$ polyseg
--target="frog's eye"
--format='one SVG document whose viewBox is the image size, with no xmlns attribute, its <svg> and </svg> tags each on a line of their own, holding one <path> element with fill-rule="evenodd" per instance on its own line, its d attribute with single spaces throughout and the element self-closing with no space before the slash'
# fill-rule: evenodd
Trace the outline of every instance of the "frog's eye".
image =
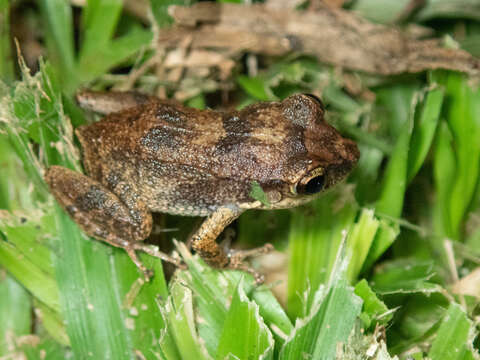
<svg viewBox="0 0 480 360">
<path fill-rule="evenodd" d="M 317 168 L 311 172 L 308 176 L 304 177 L 297 185 L 296 190 L 298 194 L 306 195 L 310 195 L 315 194 L 323 190 L 325 185 L 325 176 L 323 168 Z"/>
<path fill-rule="evenodd" d="M 325 107 L 323 103 L 320 99 L 320 98 L 315 95 L 307 93 L 303 94 L 303 95 L 308 97 L 318 104 L 322 110 L 325 110 Z"/>
</svg>

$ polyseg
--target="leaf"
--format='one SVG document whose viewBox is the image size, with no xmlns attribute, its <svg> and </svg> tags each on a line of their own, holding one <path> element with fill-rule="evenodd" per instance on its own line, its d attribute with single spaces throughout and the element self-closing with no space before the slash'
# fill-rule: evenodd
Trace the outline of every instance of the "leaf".
<svg viewBox="0 0 480 360">
<path fill-rule="evenodd" d="M 31 325 L 31 301 L 30 296 L 24 288 L 9 275 L 4 275 L 0 282 L 0 319 L 3 319 L 0 323 L 0 357 L 8 356 L 11 352 L 12 346 L 15 345 L 16 338 L 30 333 Z"/>
<path fill-rule="evenodd" d="M 41 0 L 39 3 L 43 20 L 46 24 L 46 38 L 50 56 L 49 60 L 58 66 L 57 72 L 60 76 L 60 79 L 64 80 L 66 87 L 72 89 L 74 86 L 68 84 L 77 84 L 78 79 L 75 72 L 76 64 L 74 49 L 73 28 L 72 11 L 70 3 L 62 0 Z"/>
<path fill-rule="evenodd" d="M 289 317 L 293 319 L 306 316 L 311 306 L 315 291 L 309 291 L 318 288 L 320 284 L 325 283 L 330 277 L 340 244 L 347 234 L 354 221 L 357 212 L 356 205 L 349 192 L 343 193 L 344 198 L 340 198 L 341 190 L 335 192 L 329 192 L 316 201 L 312 203 L 307 207 L 292 214 L 289 236 L 289 257 L 287 305 Z M 345 206 L 338 209 L 338 202 Z M 349 247 L 348 252 L 354 253 Z"/>
<path fill-rule="evenodd" d="M 408 168 L 407 183 L 410 183 L 413 178 L 417 173 L 425 159 L 432 143 L 439 120 L 444 96 L 444 90 L 436 85 L 437 87 L 427 92 L 426 97 L 420 105 L 421 109 L 417 111 L 418 115 L 418 119 L 415 119 L 415 123 L 410 145 L 408 164 Z"/>
<path fill-rule="evenodd" d="M 178 281 L 174 281 L 170 289 L 170 295 L 164 306 L 160 305 L 165 314 L 165 317 L 168 321 L 168 337 L 163 336 L 161 344 L 163 353 L 168 354 L 167 358 L 170 359 L 176 358 L 181 359 L 211 359 L 201 341 L 196 329 L 195 320 L 195 315 L 193 307 L 193 300 L 192 291 Z M 173 345 L 170 338 L 175 342 L 176 349 L 173 349 Z M 176 351 L 179 355 L 173 355 Z"/>
<path fill-rule="evenodd" d="M 375 218 L 374 213 L 371 209 L 364 209 L 360 214 L 358 219 L 349 232 L 347 239 L 347 248 L 350 255 L 350 261 L 347 273 L 347 277 L 350 282 L 354 282 L 360 273 L 372 244 L 379 227 L 379 221 Z"/>
<path fill-rule="evenodd" d="M 387 307 L 376 295 L 374 291 L 369 287 L 368 282 L 363 278 L 355 287 L 354 291 L 356 295 L 360 297 L 363 301 L 363 305 L 361 317 L 365 324 L 365 328 L 371 328 L 378 323 L 378 324 L 385 325 L 392 319 L 393 315 L 391 311 Z"/>
<path fill-rule="evenodd" d="M 451 359 L 452 360 L 474 358 L 471 354 L 469 358 L 468 353 L 473 345 L 470 336 L 470 329 L 472 324 L 463 310 L 458 304 L 451 303 L 443 319 L 428 355 L 433 360 Z"/>
<path fill-rule="evenodd" d="M 332 286 L 323 300 L 320 305 L 313 308 L 311 314 L 306 318 L 301 320 L 297 320 L 294 330 L 282 349 L 280 353 L 280 359 L 293 359 L 302 358 L 302 356 L 310 356 L 316 359 L 331 359 L 336 351 L 337 343 L 346 342 L 355 322 L 356 317 L 360 314 L 361 308 L 361 300 L 355 296 L 352 290 L 347 284 L 346 280 L 343 279 Z"/>
<path fill-rule="evenodd" d="M 256 77 L 249 77 L 244 75 L 240 75 L 236 79 L 239 85 L 250 95 L 258 100 L 265 101 L 272 100 L 272 96 L 266 88 L 264 80 L 260 78 Z"/>
<path fill-rule="evenodd" d="M 122 0 L 88 0 L 83 12 L 83 25 L 84 29 L 83 34 L 83 39 L 79 59 L 79 63 L 82 63 L 84 58 L 96 54 L 108 45 L 112 37 L 121 13 L 122 7 Z"/>
<path fill-rule="evenodd" d="M 424 293 L 428 293 L 437 292 L 441 290 L 440 286 L 429 281 L 434 275 L 434 263 L 431 261 L 419 261 L 416 259 L 398 259 L 382 264 L 381 268 L 375 273 L 371 281 L 371 284 L 374 291 L 382 295 L 393 294 L 415 293 L 419 292 Z"/>
<path fill-rule="evenodd" d="M 312 307 L 307 317 L 296 321 L 295 327 L 280 352 L 279 359 L 299 359 L 303 358 L 324 359 L 330 359 L 334 358 L 338 344 L 346 342 L 354 326 L 357 316 L 361 313 L 362 301 L 354 293 L 352 288 L 348 285 L 345 275 L 347 264 L 345 258 L 345 247 L 344 242 L 339 248 L 333 269 L 327 286 L 321 286 L 316 290 Z"/>
<path fill-rule="evenodd" d="M 0 0 L 0 66 L 0 81 L 9 81 L 13 80 L 14 76 L 14 70 L 13 57 L 12 59 L 10 44 L 11 44 L 10 33 L 10 2 L 7 0 Z"/>
<path fill-rule="evenodd" d="M 220 360 L 225 359 L 273 359 L 273 349 L 274 341 L 271 333 L 265 324 L 259 313 L 259 306 L 248 299 L 243 289 L 242 282 L 240 282 L 236 292 L 235 292 L 228 312 L 225 320 L 217 351 L 216 359 Z"/>
<path fill-rule="evenodd" d="M 251 185 L 251 192 L 250 190 L 249 196 L 256 200 L 260 201 L 262 204 L 268 207 L 270 206 L 270 203 L 267 196 L 260 185 L 257 181 L 253 181 Z"/>
</svg>

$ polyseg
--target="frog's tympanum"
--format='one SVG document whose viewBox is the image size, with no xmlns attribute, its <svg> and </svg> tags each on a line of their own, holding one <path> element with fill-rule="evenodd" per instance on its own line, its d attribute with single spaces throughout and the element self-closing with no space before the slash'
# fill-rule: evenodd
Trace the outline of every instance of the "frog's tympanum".
<svg viewBox="0 0 480 360">
<path fill-rule="evenodd" d="M 293 95 L 280 102 L 265 102 L 251 105 L 239 111 L 226 112 L 188 108 L 175 102 L 133 93 L 101 93 L 85 92 L 78 95 L 79 104 L 106 115 L 100 122 L 79 127 L 76 132 L 83 149 L 83 161 L 86 175 L 58 166 L 49 167 L 45 178 L 58 202 L 88 235 L 125 249 L 137 266 L 148 276 L 148 271 L 136 256 L 136 250 L 142 250 L 166 260 L 177 261 L 141 243 L 150 235 L 152 227 L 151 211 L 188 216 L 206 216 L 207 218 L 191 238 L 192 247 L 207 263 L 217 268 L 241 269 L 256 274 L 243 262 L 246 257 L 271 250 L 270 244 L 254 250 L 230 250 L 216 243 L 216 239 L 226 226 L 247 209 L 277 209 L 294 207 L 311 200 L 346 177 L 358 160 L 359 152 L 355 143 L 343 137 L 324 120 L 324 107 L 318 98 L 309 94 Z M 254 184 L 262 188 L 267 201 L 259 201 L 251 196 Z"/>
</svg>

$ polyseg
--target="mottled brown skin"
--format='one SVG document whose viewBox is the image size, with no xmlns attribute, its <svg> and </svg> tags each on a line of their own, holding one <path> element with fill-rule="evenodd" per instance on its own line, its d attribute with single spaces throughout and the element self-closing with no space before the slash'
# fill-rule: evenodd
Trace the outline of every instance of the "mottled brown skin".
<svg viewBox="0 0 480 360">
<path fill-rule="evenodd" d="M 311 95 L 294 95 L 281 102 L 268 102 L 251 105 L 240 111 L 223 112 L 188 108 L 174 102 L 128 93 L 86 93 L 78 95 L 80 105 L 108 115 L 95 124 L 79 127 L 76 132 L 82 146 L 84 167 L 88 176 L 57 166 L 50 167 L 46 175 L 46 180 L 58 201 L 87 234 L 126 249 L 139 268 L 147 272 L 135 255 L 135 250 L 153 251 L 141 243 L 150 233 L 152 226 L 151 211 L 190 216 L 208 216 L 191 240 L 193 249 L 212 266 L 219 268 L 236 268 L 255 273 L 243 263 L 244 258 L 255 253 L 251 251 L 235 251 L 222 248 L 215 241 L 224 228 L 246 210 L 252 208 L 267 209 L 288 208 L 312 200 L 317 194 L 344 179 L 358 161 L 359 153 L 355 142 L 342 137 L 336 130 L 324 121 L 324 109 L 319 99 Z M 269 200 L 267 204 L 252 198 L 250 192 L 255 181 L 261 186 Z M 272 248 L 268 244 L 255 252 L 266 252 Z M 175 261 L 158 252 L 154 254 L 168 260 Z"/>
</svg>

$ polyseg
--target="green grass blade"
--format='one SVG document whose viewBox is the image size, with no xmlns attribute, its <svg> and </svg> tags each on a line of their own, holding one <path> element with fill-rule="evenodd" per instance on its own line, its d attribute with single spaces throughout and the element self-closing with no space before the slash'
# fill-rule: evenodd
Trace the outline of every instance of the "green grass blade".
<svg viewBox="0 0 480 360">
<path fill-rule="evenodd" d="M 293 330 L 293 326 L 290 320 L 284 310 L 270 290 L 259 288 L 250 295 L 252 300 L 259 305 L 259 309 L 260 315 L 263 320 L 270 328 L 274 336 L 276 344 L 282 344 L 291 332 Z"/>
<path fill-rule="evenodd" d="M 174 357 L 181 359 L 197 359 L 202 360 L 211 358 L 203 345 L 199 336 L 196 330 L 192 291 L 183 284 L 175 281 L 169 290 L 171 295 L 163 307 L 168 323 L 168 330 L 175 342 L 179 357 Z M 172 351 L 167 352 L 164 345 L 164 352 L 171 353 Z M 170 354 L 168 358 L 174 358 Z"/>
<path fill-rule="evenodd" d="M 347 248 L 350 255 L 350 260 L 347 272 L 347 279 L 352 283 L 355 281 L 363 267 L 369 251 L 371 247 L 380 224 L 379 220 L 375 218 L 373 210 L 368 209 L 364 209 L 360 214 L 358 219 L 349 232 L 347 239 Z"/>
<path fill-rule="evenodd" d="M 408 164 L 408 168 L 407 183 L 410 183 L 413 178 L 417 173 L 424 161 L 427 155 L 433 140 L 434 136 L 439 120 L 444 97 L 444 90 L 437 87 L 427 92 L 426 97 L 420 106 L 421 106 L 420 114 L 416 120 L 411 140 Z"/>
<path fill-rule="evenodd" d="M 457 360 L 469 358 L 468 354 L 472 339 L 470 336 L 470 329 L 473 323 L 468 318 L 463 309 L 457 304 L 451 303 L 442 322 L 428 355 L 433 360 L 441 360 L 446 359 Z"/>
<path fill-rule="evenodd" d="M 31 300 L 30 296 L 26 290 L 10 276 L 5 274 L 0 274 L 0 319 L 3 319 L 0 322 L 0 357 L 5 357 L 11 353 L 12 347 L 14 347 L 16 339 L 20 336 L 30 334 L 31 325 Z"/>
<path fill-rule="evenodd" d="M 39 3 L 41 11 L 42 19 L 45 24 L 47 45 L 49 50 L 49 60 L 57 65 L 56 69 L 60 79 L 64 81 L 65 88 L 71 90 L 75 88 L 78 83 L 78 79 L 76 75 L 76 64 L 73 39 L 73 29 L 72 10 L 69 2 L 62 0 L 40 0 Z"/>
<path fill-rule="evenodd" d="M 454 238 L 459 238 L 461 229 L 461 225 L 468 207 L 471 202 L 479 176 L 480 166 L 480 120 L 479 116 L 480 112 L 480 87 L 476 86 L 472 87 L 469 83 L 468 78 L 459 74 L 449 73 L 447 80 L 447 95 L 449 99 L 448 115 L 447 119 L 455 144 L 456 165 L 455 181 L 451 189 L 449 210 L 452 228 Z"/>
<path fill-rule="evenodd" d="M 427 294 L 441 291 L 441 287 L 433 282 L 429 281 L 434 275 L 434 263 L 431 261 L 426 261 L 420 262 L 415 259 L 398 259 L 383 264 L 381 268 L 372 276 L 371 284 L 375 292 L 381 295 L 394 294 L 421 293 Z"/>
<path fill-rule="evenodd" d="M 36 265 L 30 261 L 24 258 L 24 254 L 10 244 L 0 239 L 0 264 L 6 269 L 38 299 L 59 313 L 60 309 L 58 287 L 54 280 L 50 276 L 46 274 Z"/>
<path fill-rule="evenodd" d="M 54 340 L 65 346 L 69 346 L 70 342 L 66 332 L 65 326 L 61 317 L 60 314 L 54 311 L 39 301 L 35 301 L 35 315 L 40 319 L 43 326 Z"/>
<path fill-rule="evenodd" d="M 14 68 L 12 55 L 10 45 L 11 40 L 10 37 L 10 0 L 0 0 L 0 80 L 7 81 L 13 80 L 14 76 Z"/>
<path fill-rule="evenodd" d="M 83 39 L 79 57 L 79 63 L 81 64 L 86 56 L 92 56 L 105 48 L 109 43 L 113 35 L 119 19 L 123 4 L 122 0 L 88 0 L 83 15 Z"/>
<path fill-rule="evenodd" d="M 58 246 L 61 255 L 56 258 L 55 266 L 62 307 L 73 352 L 77 358 L 84 358 L 89 354 L 94 358 L 133 359 L 133 352 L 122 312 L 122 301 L 115 289 L 110 267 L 110 262 L 106 247 L 100 244 L 94 244 L 86 238 L 68 216 L 57 205 L 57 226 L 60 238 Z"/>
<path fill-rule="evenodd" d="M 365 279 L 363 279 L 356 284 L 354 291 L 355 294 L 360 297 L 363 301 L 362 313 L 360 317 L 364 323 L 365 327 L 372 329 L 376 324 L 387 325 L 390 320 L 392 319 L 393 315 L 389 310 L 385 304 L 377 297 L 375 293 L 370 287 Z"/>
<path fill-rule="evenodd" d="M 236 79 L 241 88 L 251 96 L 258 100 L 262 101 L 266 101 L 273 100 L 272 96 L 271 91 L 267 90 L 267 86 L 266 85 L 265 80 L 258 77 L 249 77 L 244 75 L 240 75 Z"/>
<path fill-rule="evenodd" d="M 347 195 L 345 206 L 336 212 L 332 210 L 337 201 L 341 201 L 338 197 L 339 193 L 332 192 L 325 195 L 303 211 L 298 211 L 293 214 L 290 228 L 289 239 L 290 254 L 289 263 L 287 302 L 288 315 L 292 319 L 306 315 L 313 299 L 314 291 L 309 292 L 305 298 L 306 291 L 310 289 L 316 289 L 321 283 L 325 283 L 329 277 L 341 242 L 345 235 L 343 232 L 349 230 L 357 213 L 354 200 Z"/>
<path fill-rule="evenodd" d="M 234 295 L 224 323 L 224 327 L 221 335 L 217 352 L 216 359 L 220 360 L 225 359 L 272 359 L 274 341 L 271 333 L 260 316 L 258 305 L 248 299 L 240 283 Z"/>
<path fill-rule="evenodd" d="M 354 293 L 352 288 L 348 285 L 344 274 L 346 267 L 344 260 L 336 260 L 341 264 L 336 266 L 331 277 L 329 286 L 326 290 L 323 286 L 316 292 L 315 298 L 318 299 L 315 303 L 309 315 L 305 319 L 297 320 L 296 325 L 289 338 L 283 347 L 280 353 L 279 359 L 298 359 L 308 357 L 315 359 L 333 359 L 336 352 L 337 344 L 346 342 L 354 326 L 357 317 L 361 313 L 362 301 Z"/>
<path fill-rule="evenodd" d="M 380 219 L 379 227 L 374 239 L 371 245 L 369 252 L 361 270 L 360 273 L 362 273 L 370 269 L 374 263 L 393 243 L 399 234 L 400 230 L 399 225 L 393 223 L 389 220 L 385 219 Z"/>
<path fill-rule="evenodd" d="M 165 27 L 171 24 L 173 20 L 168 13 L 168 7 L 172 5 L 188 5 L 194 1 L 188 0 L 150 0 L 150 5 L 155 19 L 158 26 L 161 28 Z"/>
<path fill-rule="evenodd" d="M 417 103 L 415 98 L 410 107 L 411 111 L 406 122 L 403 124 L 391 156 L 385 171 L 381 193 L 376 205 L 376 211 L 393 217 L 400 217 L 402 211 L 407 178 L 409 145 L 413 129 L 415 109 Z"/>
<path fill-rule="evenodd" d="M 139 52 L 142 47 L 146 46 L 151 42 L 153 35 L 150 31 L 135 28 L 125 35 L 117 39 L 113 40 L 97 49 L 84 54 L 81 59 L 79 65 L 79 71 L 82 75 L 82 81 L 87 82 L 94 80 L 97 77 L 114 67 L 120 64 L 130 57 Z"/>
<path fill-rule="evenodd" d="M 433 172 L 435 184 L 437 200 L 434 205 L 433 210 L 433 217 L 435 233 L 439 235 L 438 239 L 437 245 L 443 246 L 439 241 L 442 241 L 442 236 L 448 236 L 452 237 L 454 233 L 452 222 L 450 214 L 451 189 L 455 180 L 457 166 L 454 152 L 452 135 L 447 125 L 444 121 L 440 127 L 438 132 L 434 156 L 433 166 L 434 170 Z"/>
</svg>

